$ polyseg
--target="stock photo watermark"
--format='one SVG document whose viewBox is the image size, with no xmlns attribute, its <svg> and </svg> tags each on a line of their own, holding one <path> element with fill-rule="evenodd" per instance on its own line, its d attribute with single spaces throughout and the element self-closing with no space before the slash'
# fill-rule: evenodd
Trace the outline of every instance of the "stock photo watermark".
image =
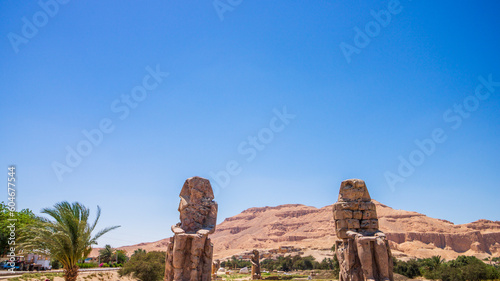
<svg viewBox="0 0 500 281">
<path fill-rule="evenodd" d="M 59 181 L 63 182 L 63 174 L 70 173 L 82 163 L 84 158 L 90 155 L 94 148 L 99 146 L 103 141 L 106 135 L 112 133 L 115 129 L 115 122 L 110 118 L 105 117 L 101 119 L 96 128 L 88 130 L 81 130 L 83 136 L 81 140 L 74 146 L 67 145 L 65 161 L 61 162 L 55 161 L 52 162 L 52 168 Z M 148 66 L 144 69 L 148 72 L 143 78 L 141 84 L 136 86 L 131 89 L 130 94 L 123 94 L 118 98 L 112 101 L 110 108 L 111 112 L 117 115 L 118 119 L 123 121 L 129 116 L 132 110 L 136 108 L 148 97 L 148 93 L 153 91 L 162 83 L 164 78 L 168 77 L 169 73 L 160 71 L 160 65 L 156 65 L 156 70 Z"/>
<path fill-rule="evenodd" d="M 395 191 L 396 184 L 405 182 L 407 178 L 414 174 L 416 167 L 423 165 L 427 158 L 435 153 L 438 145 L 444 143 L 448 138 L 446 130 L 441 127 L 437 127 L 431 132 L 430 137 L 421 140 L 417 139 L 414 141 L 416 148 L 410 152 L 408 157 L 398 156 L 399 164 L 396 172 L 386 171 L 384 174 L 385 179 L 391 190 Z M 464 120 L 470 118 L 471 114 L 479 109 L 481 102 L 485 101 L 495 92 L 495 88 L 500 87 L 500 81 L 494 81 L 490 73 L 487 78 L 480 76 L 478 78 L 479 82 L 476 87 L 473 94 L 468 95 L 460 103 L 456 103 L 442 114 L 443 120 L 452 130 L 458 130 L 462 125 Z"/>
<path fill-rule="evenodd" d="M 34 38 L 38 33 L 40 29 L 47 25 L 50 19 L 54 17 L 58 14 L 60 9 L 60 5 L 65 5 L 71 0 L 41 0 L 37 2 L 41 9 L 34 13 L 30 18 L 26 17 L 22 17 L 21 20 L 23 24 L 19 33 L 10 32 L 6 35 L 16 55 L 19 51 L 19 47 L 23 44 L 28 44 L 30 40 Z"/>
<path fill-rule="evenodd" d="M 270 120 L 267 126 L 259 130 L 256 135 L 249 136 L 237 146 L 238 155 L 245 157 L 245 161 L 248 163 L 252 162 L 257 157 L 258 153 L 264 150 L 275 138 L 275 134 L 280 133 L 285 129 L 296 116 L 296 115 L 288 113 L 285 105 L 281 110 L 273 109 L 274 116 Z M 243 170 L 242 164 L 236 160 L 228 160 L 224 169 L 217 172 L 210 171 L 209 174 L 211 178 L 217 185 L 218 189 L 222 188 L 223 189 L 229 185 L 232 177 L 239 175 Z"/>
<path fill-rule="evenodd" d="M 224 20 L 224 14 L 227 12 L 231 12 L 243 2 L 243 0 L 214 0 L 213 2 L 213 6 L 221 22 L 222 21 Z"/>
<path fill-rule="evenodd" d="M 16 237 L 16 224 L 17 220 L 15 215 L 16 209 L 16 166 L 12 165 L 8 167 L 7 188 L 8 201 L 6 205 L 9 212 L 7 221 L 8 221 L 7 227 L 8 231 L 8 235 L 7 242 L 9 246 L 7 253 L 7 257 L 8 259 L 7 263 L 8 267 L 8 271 L 14 271 L 15 267 Z"/>
<path fill-rule="evenodd" d="M 362 50 L 368 46 L 374 38 L 378 37 L 383 28 L 386 28 L 391 22 L 393 16 L 402 12 L 403 8 L 399 0 L 390 0 L 387 5 L 387 8 L 378 11 L 372 10 L 369 12 L 373 19 L 364 25 L 364 28 L 360 28 L 356 25 L 353 29 L 355 33 L 351 44 L 342 41 L 339 46 L 347 62 L 350 63 L 354 54 L 360 54 Z"/>
</svg>

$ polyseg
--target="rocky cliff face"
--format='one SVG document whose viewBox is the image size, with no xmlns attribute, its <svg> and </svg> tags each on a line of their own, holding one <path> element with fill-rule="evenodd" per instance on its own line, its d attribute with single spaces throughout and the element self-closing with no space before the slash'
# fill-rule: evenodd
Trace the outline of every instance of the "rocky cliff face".
<svg viewBox="0 0 500 281">
<path fill-rule="evenodd" d="M 327 249 L 331 247 L 336 239 L 332 215 L 332 206 L 327 206 L 320 209 L 302 205 L 282 205 L 274 207 L 251 208 L 220 223 L 212 237 L 216 257 L 221 258 L 254 248 L 263 249 L 270 249 L 282 246 L 293 246 L 297 248 L 322 249 Z M 455 225 L 449 221 L 431 218 L 419 213 L 393 209 L 378 202 L 372 201 L 376 204 L 381 230 L 386 233 L 394 253 L 397 257 L 429 257 L 435 255 L 439 255 L 450 260 L 461 254 L 477 256 L 481 258 L 488 256 L 500 256 L 500 222 L 481 220 L 472 223 L 461 225 Z"/>
<path fill-rule="evenodd" d="M 318 208 L 295 204 L 289 204 L 272 207 L 257 207 L 248 209 L 237 215 L 226 219 L 218 225 L 215 233 L 210 236 L 213 242 L 215 258 L 223 258 L 254 249 L 276 249 L 282 246 L 290 246 L 306 249 L 306 254 L 311 254 L 320 259 L 326 256 L 331 257 L 330 249 L 336 239 L 333 221 L 333 210 L 331 205 L 318 209 Z M 500 256 L 500 221 L 479 220 L 468 224 L 457 225 L 445 220 L 431 218 L 419 213 L 401 210 L 396 210 L 373 200 L 376 205 L 380 228 L 388 237 L 393 254 L 398 258 L 413 257 L 423 258 L 439 255 L 446 259 L 452 259 L 460 255 L 472 255 L 482 258 L 489 256 Z M 136 249 L 140 248 L 150 251 L 165 251 L 168 244 L 168 238 L 159 241 L 123 247 L 130 255 Z M 98 249 L 94 249 L 92 256 L 98 256 Z"/>
</svg>

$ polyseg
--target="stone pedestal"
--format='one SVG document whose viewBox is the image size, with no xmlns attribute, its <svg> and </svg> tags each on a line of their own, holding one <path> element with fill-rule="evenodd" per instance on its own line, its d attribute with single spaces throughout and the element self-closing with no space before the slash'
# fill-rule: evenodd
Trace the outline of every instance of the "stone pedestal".
<svg viewBox="0 0 500 281">
<path fill-rule="evenodd" d="M 339 281 L 365 281 L 365 274 L 363 271 L 357 244 L 355 239 L 343 239 L 336 241 L 336 255 L 339 262 L 340 271 L 339 276 Z M 387 239 L 383 241 L 386 250 L 385 259 L 379 259 L 378 256 L 385 256 L 378 254 L 380 255 L 370 254 L 376 252 L 376 241 L 369 241 L 369 248 L 371 253 L 367 255 L 363 254 L 365 258 L 370 259 L 371 266 L 366 266 L 367 275 L 373 277 L 373 280 L 384 280 L 384 275 L 379 272 L 380 267 L 387 270 L 385 272 L 388 279 L 385 280 L 393 280 L 393 268 L 392 257 Z"/>
<path fill-rule="evenodd" d="M 212 279 L 216 279 L 217 277 L 217 272 L 220 267 L 220 260 L 217 259 L 217 260 L 213 262 L 212 267 Z"/>
<path fill-rule="evenodd" d="M 200 280 L 207 281 L 211 280 L 212 266 L 213 246 L 209 238 L 205 237 L 199 237 L 195 235 L 183 234 L 176 234 L 175 236 L 170 238 L 170 243 L 167 252 L 166 277 L 165 280 L 170 281 L 189 281 Z"/>
</svg>

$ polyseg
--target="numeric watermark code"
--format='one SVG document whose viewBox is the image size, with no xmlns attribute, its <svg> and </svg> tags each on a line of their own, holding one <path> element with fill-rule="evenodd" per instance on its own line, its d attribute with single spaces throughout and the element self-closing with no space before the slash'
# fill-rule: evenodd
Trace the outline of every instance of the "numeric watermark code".
<svg viewBox="0 0 500 281">
<path fill-rule="evenodd" d="M 7 208 L 9 211 L 8 216 L 9 218 L 7 219 L 8 223 L 7 227 L 9 231 L 8 240 L 9 249 L 7 256 L 9 259 L 8 261 L 9 271 L 14 271 L 15 267 L 15 256 L 16 248 L 15 250 L 16 240 L 16 224 L 17 220 L 16 215 L 16 166 L 12 165 L 8 167 L 7 188 L 8 200 L 7 204 Z"/>
</svg>

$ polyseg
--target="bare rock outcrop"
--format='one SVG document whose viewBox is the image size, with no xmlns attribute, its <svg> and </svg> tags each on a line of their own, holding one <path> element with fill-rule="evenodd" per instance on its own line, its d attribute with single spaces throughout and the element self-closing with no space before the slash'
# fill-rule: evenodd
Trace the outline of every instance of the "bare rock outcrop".
<svg viewBox="0 0 500 281">
<path fill-rule="evenodd" d="M 237 215 L 227 218 L 217 226 L 217 230 L 210 237 L 214 244 L 214 257 L 223 258 L 255 249 L 275 249 L 281 246 L 294 246 L 295 248 L 322 249 L 330 248 L 338 238 L 332 231 L 334 224 L 331 216 L 333 209 L 332 205 L 321 208 L 294 204 L 272 207 L 255 207 L 248 209 Z M 473 255 L 482 258 L 493 256 L 500 256 L 500 221 L 480 220 L 471 223 L 456 225 L 448 221 L 434 218 L 415 212 L 394 209 L 371 199 L 375 205 L 380 230 L 385 233 L 389 241 L 393 255 L 403 259 L 413 257 L 423 258 L 439 255 L 446 259 L 453 259 L 460 255 Z M 120 247 L 130 255 L 139 248 L 149 251 L 157 250 L 166 251 L 169 238 L 156 242 Z M 329 255 L 315 252 L 308 252 L 320 260 Z M 94 248 L 90 256 L 97 257 L 99 248 Z"/>
</svg>

